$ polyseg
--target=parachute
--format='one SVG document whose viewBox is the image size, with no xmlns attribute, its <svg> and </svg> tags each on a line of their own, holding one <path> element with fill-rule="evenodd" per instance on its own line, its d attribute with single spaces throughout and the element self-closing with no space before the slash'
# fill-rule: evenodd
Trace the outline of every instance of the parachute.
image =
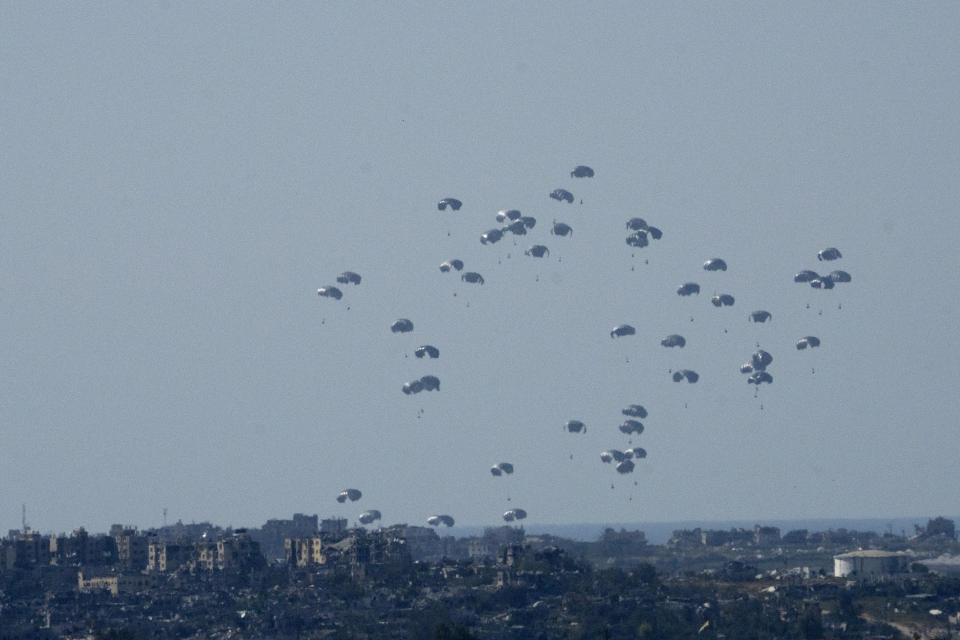
<svg viewBox="0 0 960 640">
<path fill-rule="evenodd" d="M 840 270 L 836 270 L 831 272 L 828 276 L 833 282 L 842 283 L 846 283 L 851 281 L 851 277 L 849 273 L 845 271 Z"/>
<path fill-rule="evenodd" d="M 605 463 L 609 463 L 614 460 L 618 462 L 622 461 L 624 458 L 624 453 L 615 449 L 611 449 L 602 451 L 600 455 L 601 461 Z"/>
<path fill-rule="evenodd" d="M 622 410 L 622 414 L 627 416 L 636 417 L 643 419 L 647 417 L 648 413 L 642 405 L 632 404 Z"/>
<path fill-rule="evenodd" d="M 508 231 L 516 235 L 526 235 L 527 231 L 527 227 L 522 220 L 516 220 L 503 228 L 502 231 L 506 232 Z"/>
<path fill-rule="evenodd" d="M 448 515 L 434 515 L 427 518 L 427 523 L 432 526 L 438 526 L 442 524 L 448 527 L 454 526 L 454 518 Z"/>
<path fill-rule="evenodd" d="M 806 336 L 799 339 L 796 344 L 796 349 L 801 350 L 806 349 L 808 346 L 812 348 L 819 347 L 821 342 L 819 338 L 814 336 Z"/>
<path fill-rule="evenodd" d="M 554 222 L 551 231 L 553 235 L 563 236 L 572 235 L 573 230 L 568 224 L 561 222 Z"/>
<path fill-rule="evenodd" d="M 356 501 L 360 499 L 362 495 L 361 491 L 356 489 L 350 488 L 351 489 L 346 489 L 340 492 L 337 497 L 337 502 L 342 503 L 346 502 L 348 500 L 352 501 Z"/>
<path fill-rule="evenodd" d="M 833 247 L 823 249 L 818 252 L 818 260 L 825 261 L 830 261 L 838 259 L 842 257 L 842 256 L 839 250 Z"/>
<path fill-rule="evenodd" d="M 537 258 L 541 258 L 549 255 L 549 250 L 546 246 L 542 245 L 534 245 L 525 251 L 525 254 Z"/>
<path fill-rule="evenodd" d="M 582 421 L 576 420 L 571 420 L 566 423 L 564 428 L 571 433 L 580 433 L 581 431 L 585 433 L 585 425 Z"/>
<path fill-rule="evenodd" d="M 772 375 L 765 371 L 755 371 L 749 376 L 747 380 L 748 384 L 754 384 L 759 386 L 762 383 L 772 384 L 773 380 Z"/>
<path fill-rule="evenodd" d="M 680 335 L 676 334 L 672 334 L 667 336 L 661 340 L 660 344 L 665 347 L 679 347 L 681 348 L 685 346 L 686 342 L 684 337 Z"/>
<path fill-rule="evenodd" d="M 752 366 L 755 371 L 763 371 L 772 363 L 773 359 L 771 354 L 761 349 L 752 354 L 751 361 Z"/>
<path fill-rule="evenodd" d="M 635 217 L 628 220 L 626 224 L 626 229 L 633 231 L 645 231 L 648 229 L 648 225 L 644 219 L 637 217 Z"/>
<path fill-rule="evenodd" d="M 481 274 L 474 272 L 466 272 L 461 275 L 461 280 L 470 283 L 478 283 L 482 285 L 484 284 L 484 280 Z"/>
<path fill-rule="evenodd" d="M 424 390 L 424 383 L 420 380 L 415 380 L 404 383 L 402 389 L 403 393 L 407 395 L 416 394 Z"/>
<path fill-rule="evenodd" d="M 773 318 L 770 312 L 763 310 L 758 310 L 751 313 L 749 317 L 750 321 L 759 323 L 763 323 Z"/>
<path fill-rule="evenodd" d="M 751 363 L 743 363 L 740 367 L 740 372 L 744 374 L 748 374 L 753 372 L 754 371 L 753 367 Z"/>
<path fill-rule="evenodd" d="M 439 358 L 439 350 L 435 347 L 431 345 L 423 345 L 416 348 L 414 353 L 417 358 L 422 358 L 428 356 L 431 358 Z"/>
<path fill-rule="evenodd" d="M 642 248 L 648 246 L 649 242 L 646 231 L 640 230 L 626 237 L 626 244 L 633 247 Z"/>
<path fill-rule="evenodd" d="M 525 510 L 517 508 L 519 509 L 513 509 L 506 511 L 503 515 L 503 519 L 508 522 L 511 522 L 515 520 L 521 520 L 527 518 L 527 513 Z"/>
<path fill-rule="evenodd" d="M 452 269 L 457 271 L 461 271 L 464 267 L 463 261 L 459 259 L 454 259 L 443 262 L 439 267 L 441 272 L 448 272 Z"/>
<path fill-rule="evenodd" d="M 652 226 L 648 226 L 647 231 L 654 240 L 658 240 L 662 238 L 662 232 L 659 228 Z"/>
<path fill-rule="evenodd" d="M 630 454 L 632 458 L 639 459 L 643 459 L 647 457 L 647 453 L 646 450 L 640 447 L 634 447 L 636 448 L 629 449 L 624 452 L 625 455 Z"/>
<path fill-rule="evenodd" d="M 572 193 L 564 189 L 558 188 L 550 193 L 550 198 L 554 199 L 558 201 L 565 201 L 569 203 L 573 203 L 574 197 Z"/>
<path fill-rule="evenodd" d="M 527 229 L 533 229 L 536 224 L 536 219 L 531 216 L 524 216 L 519 219 Z"/>
<path fill-rule="evenodd" d="M 731 306 L 735 303 L 734 297 L 728 294 L 720 294 L 718 295 L 714 295 L 711 299 L 711 303 L 716 307 L 727 306 Z"/>
<path fill-rule="evenodd" d="M 616 471 L 621 474 L 625 474 L 633 472 L 635 465 L 632 460 L 626 459 L 616 465 Z"/>
<path fill-rule="evenodd" d="M 369 524 L 376 520 L 381 520 L 381 512 L 375 509 L 366 511 L 361 514 L 358 519 L 361 524 Z"/>
<path fill-rule="evenodd" d="M 436 376 L 430 375 L 426 375 L 421 377 L 420 381 L 423 386 L 423 390 L 427 391 L 440 390 L 440 380 Z"/>
<path fill-rule="evenodd" d="M 515 209 L 510 209 L 508 210 L 500 210 L 496 215 L 496 221 L 502 223 L 508 220 L 512 222 L 520 219 L 522 215 L 520 211 Z"/>
<path fill-rule="evenodd" d="M 339 288 L 332 286 L 318 288 L 317 292 L 319 296 L 324 297 L 329 297 L 338 300 L 342 299 L 342 292 Z"/>
<path fill-rule="evenodd" d="M 707 271 L 726 271 L 727 266 L 724 260 L 720 258 L 714 258 L 706 261 L 703 265 L 703 269 Z"/>
<path fill-rule="evenodd" d="M 492 229 L 482 234 L 481 235 L 481 244 L 492 244 L 497 242 L 502 239 L 503 235 L 503 231 L 499 229 Z"/>
<path fill-rule="evenodd" d="M 359 285 L 361 281 L 361 276 L 355 272 L 349 271 L 345 271 L 340 274 L 336 279 L 338 283 L 345 284 L 352 284 Z"/>
<path fill-rule="evenodd" d="M 619 430 L 625 434 L 642 434 L 644 430 L 644 425 L 639 421 L 632 419 L 628 419 L 619 425 Z"/>
<path fill-rule="evenodd" d="M 691 282 L 687 282 L 677 289 L 677 294 L 681 296 L 687 296 L 700 293 L 700 287 L 697 283 Z"/>
<path fill-rule="evenodd" d="M 438 202 L 438 210 L 444 211 L 448 206 L 453 210 L 456 211 L 460 209 L 463 203 L 457 199 L 448 197 L 443 199 Z"/>
<path fill-rule="evenodd" d="M 820 277 L 815 271 L 807 270 L 803 270 L 794 275 L 794 282 L 799 283 L 804 283 L 809 282 Z"/>
<path fill-rule="evenodd" d="M 685 379 L 690 383 L 695 383 L 699 380 L 699 375 L 695 371 L 689 370 L 680 370 L 672 373 L 672 378 L 674 382 L 679 382 Z"/>
<path fill-rule="evenodd" d="M 397 320 L 392 324 L 390 328 L 393 333 L 404 333 L 409 332 L 413 330 L 413 323 L 408 319 L 402 318 Z"/>
<path fill-rule="evenodd" d="M 495 466 L 499 469 L 504 473 L 511 474 L 514 472 L 514 467 L 512 463 L 506 462 L 502 462 Z"/>
<path fill-rule="evenodd" d="M 582 165 L 578 165 L 570 174 L 571 177 L 580 178 L 588 177 L 592 178 L 595 174 L 593 169 L 588 166 Z"/>
<path fill-rule="evenodd" d="M 610 333 L 610 338 L 627 336 L 631 335 L 635 335 L 636 331 L 634 327 L 628 324 L 623 324 L 615 327 Z"/>
<path fill-rule="evenodd" d="M 829 276 L 822 276 L 819 278 L 817 278 L 810 281 L 811 287 L 819 289 L 834 289 L 834 283 L 833 279 Z"/>
</svg>

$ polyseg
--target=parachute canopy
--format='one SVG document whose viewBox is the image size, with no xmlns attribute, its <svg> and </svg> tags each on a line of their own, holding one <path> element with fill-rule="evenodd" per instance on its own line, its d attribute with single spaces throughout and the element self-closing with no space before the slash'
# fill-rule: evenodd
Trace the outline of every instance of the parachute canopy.
<svg viewBox="0 0 960 640">
<path fill-rule="evenodd" d="M 667 336 L 661 340 L 660 344 L 665 347 L 679 347 L 681 348 L 685 346 L 686 342 L 685 338 L 678 334 L 672 334 Z"/>
<path fill-rule="evenodd" d="M 583 422 L 578 420 L 570 420 L 565 424 L 565 428 L 568 432 L 573 433 L 580 433 L 581 431 L 585 432 L 585 426 Z"/>
<path fill-rule="evenodd" d="M 375 509 L 366 511 L 361 514 L 358 519 L 361 524 L 369 524 L 376 520 L 381 520 L 381 512 Z"/>
<path fill-rule="evenodd" d="M 642 230 L 638 230 L 626 237 L 626 244 L 633 247 L 642 248 L 648 246 L 649 242 L 646 231 Z"/>
<path fill-rule="evenodd" d="M 342 491 L 338 494 L 337 499 L 338 503 L 343 503 L 348 500 L 353 501 L 359 500 L 362 496 L 361 490 L 350 488 Z"/>
<path fill-rule="evenodd" d="M 765 310 L 758 310 L 752 312 L 749 317 L 750 321 L 759 323 L 763 323 L 771 319 L 772 319 L 772 314 Z"/>
<path fill-rule="evenodd" d="M 672 378 L 674 382 L 680 382 L 685 379 L 690 383 L 695 383 L 699 380 L 699 375 L 695 371 L 689 370 L 678 370 L 672 374 Z"/>
<path fill-rule="evenodd" d="M 628 220 L 625 227 L 629 230 L 635 231 L 646 230 L 648 226 L 645 220 L 641 218 L 637 217 L 633 217 Z"/>
<path fill-rule="evenodd" d="M 482 275 L 476 272 L 466 272 L 461 275 L 461 280 L 470 283 L 477 283 L 483 285 L 484 281 Z"/>
<path fill-rule="evenodd" d="M 846 283 L 851 281 L 851 277 L 849 273 L 845 271 L 841 270 L 835 270 L 830 273 L 828 277 L 833 281 L 839 283 Z"/>
<path fill-rule="evenodd" d="M 527 513 L 525 510 L 517 508 L 506 511 L 503 515 L 503 519 L 508 522 L 511 522 L 515 520 L 521 520 L 527 518 Z"/>
<path fill-rule="evenodd" d="M 438 210 L 446 210 L 448 206 L 455 211 L 460 209 L 462 205 L 461 201 L 457 199 L 448 197 L 443 199 L 438 202 Z"/>
<path fill-rule="evenodd" d="M 820 277 L 815 271 L 807 270 L 803 270 L 794 275 L 794 282 L 798 283 L 802 283 L 809 282 Z"/>
<path fill-rule="evenodd" d="M 511 209 L 507 210 L 500 210 L 496 215 L 496 221 L 502 223 L 508 220 L 511 221 L 515 221 L 521 218 L 522 215 L 520 211 L 515 209 Z"/>
<path fill-rule="evenodd" d="M 564 236 L 571 235 L 573 231 L 571 227 L 567 224 L 562 222 L 554 222 L 551 231 L 552 235 Z"/>
<path fill-rule="evenodd" d="M 595 175 L 594 171 L 591 167 L 583 165 L 578 165 L 570 174 L 571 177 L 579 178 L 592 177 Z"/>
<path fill-rule="evenodd" d="M 565 201 L 571 204 L 574 200 L 574 197 L 572 193 L 564 189 L 558 188 L 550 193 L 550 198 L 554 199 L 558 201 Z"/>
<path fill-rule="evenodd" d="M 409 332 L 413 330 L 413 322 L 406 318 L 402 318 L 397 320 L 392 324 L 390 328 L 393 333 L 402 333 Z"/>
<path fill-rule="evenodd" d="M 724 260 L 720 258 L 713 258 L 704 262 L 703 269 L 707 271 L 726 271 L 727 266 Z"/>
<path fill-rule="evenodd" d="M 735 303 L 734 297 L 728 294 L 720 294 L 718 295 L 714 295 L 711 299 L 711 303 L 716 307 L 727 306 L 731 306 Z"/>
<path fill-rule="evenodd" d="M 771 354 L 761 349 L 754 353 L 751 358 L 751 363 L 754 370 L 761 371 L 763 370 L 772 363 L 773 359 Z"/>
<path fill-rule="evenodd" d="M 464 264 L 462 260 L 458 259 L 453 259 L 442 262 L 439 268 L 441 272 L 448 272 L 452 269 L 458 271 L 462 270 L 464 268 Z"/>
<path fill-rule="evenodd" d="M 319 296 L 324 297 L 330 297 L 339 300 L 342 298 L 342 292 L 339 288 L 332 286 L 318 288 L 317 292 Z"/>
<path fill-rule="evenodd" d="M 359 285 L 361 281 L 361 276 L 355 272 L 349 271 L 344 271 L 336 278 L 337 282 L 343 284 L 352 284 Z"/>
<path fill-rule="evenodd" d="M 439 350 L 435 346 L 429 345 L 423 345 L 416 348 L 414 352 L 417 358 L 423 358 L 428 355 L 431 358 L 439 358 Z"/>
<path fill-rule="evenodd" d="M 525 254 L 537 258 L 541 258 L 545 256 L 549 255 L 549 250 L 546 246 L 542 245 L 533 245 L 525 251 Z"/>
<path fill-rule="evenodd" d="M 801 350 L 806 349 L 808 346 L 812 348 L 819 347 L 820 345 L 820 338 L 813 336 L 806 336 L 799 339 L 796 344 L 796 349 Z"/>
<path fill-rule="evenodd" d="M 616 471 L 621 474 L 625 474 L 633 472 L 635 465 L 630 459 L 626 459 L 616 465 Z"/>
<path fill-rule="evenodd" d="M 454 526 L 455 521 L 451 516 L 443 514 L 444 515 L 434 515 L 427 518 L 427 523 L 432 526 L 440 526 L 441 524 L 450 527 Z"/>
<path fill-rule="evenodd" d="M 492 244 L 497 242 L 502 239 L 503 235 L 503 231 L 499 229 L 492 229 L 482 234 L 481 235 L 481 244 Z"/>
<path fill-rule="evenodd" d="M 615 449 L 603 450 L 600 455 L 601 461 L 605 463 L 609 463 L 615 460 L 618 462 L 622 461 L 624 458 L 624 453 Z"/>
<path fill-rule="evenodd" d="M 772 375 L 765 371 L 755 371 L 749 376 L 747 380 L 748 384 L 752 384 L 759 385 L 763 383 L 771 384 L 773 381 Z"/>
<path fill-rule="evenodd" d="M 628 324 L 621 324 L 613 328 L 610 333 L 610 338 L 627 336 L 631 335 L 635 335 L 636 331 L 634 327 Z"/>
<path fill-rule="evenodd" d="M 630 454 L 632 458 L 639 459 L 643 459 L 647 457 L 647 453 L 646 450 L 640 447 L 636 447 L 631 449 L 627 449 L 624 453 L 625 455 Z"/>
<path fill-rule="evenodd" d="M 636 419 L 628 419 L 619 425 L 619 430 L 625 434 L 642 434 L 644 430 L 644 425 Z"/>
<path fill-rule="evenodd" d="M 677 294 L 681 296 L 687 296 L 700 293 L 700 288 L 699 284 L 692 282 L 687 282 L 677 289 Z"/>
<path fill-rule="evenodd" d="M 622 414 L 628 416 L 634 417 L 638 417 L 642 419 L 646 418 L 648 414 L 647 410 L 641 405 L 636 404 L 632 404 L 622 410 Z"/>
<path fill-rule="evenodd" d="M 829 247 L 821 250 L 818 253 L 818 260 L 825 261 L 830 261 L 838 259 L 842 257 L 842 256 L 839 250 L 833 247 Z"/>
</svg>

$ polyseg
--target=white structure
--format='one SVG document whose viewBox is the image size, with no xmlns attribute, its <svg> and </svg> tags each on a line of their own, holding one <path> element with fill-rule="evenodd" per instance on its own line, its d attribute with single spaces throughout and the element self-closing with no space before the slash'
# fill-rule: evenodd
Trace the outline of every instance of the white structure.
<svg viewBox="0 0 960 640">
<path fill-rule="evenodd" d="M 904 552 L 893 552 L 877 550 L 859 550 L 834 556 L 834 577 L 846 577 L 861 578 L 877 576 L 884 576 L 908 571 L 911 556 Z"/>
</svg>

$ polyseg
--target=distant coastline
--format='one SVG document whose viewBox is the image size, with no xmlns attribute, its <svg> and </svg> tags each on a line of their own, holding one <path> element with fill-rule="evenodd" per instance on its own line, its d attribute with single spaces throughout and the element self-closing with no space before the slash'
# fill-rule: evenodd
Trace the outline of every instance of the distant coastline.
<svg viewBox="0 0 960 640">
<path fill-rule="evenodd" d="M 648 542 L 655 545 L 665 544 L 675 530 L 696 528 L 718 530 L 728 530 L 734 528 L 752 529 L 755 524 L 780 527 L 782 534 L 791 530 L 804 529 L 813 532 L 843 529 L 912 536 L 915 524 L 922 526 L 931 518 L 941 516 L 960 521 L 960 517 L 943 514 L 935 514 L 928 516 L 881 518 L 840 518 L 792 519 L 722 520 L 717 521 L 699 520 L 668 522 L 625 522 L 557 524 L 524 524 L 524 530 L 531 535 L 547 534 L 579 541 L 596 541 L 606 528 L 645 531 Z M 438 533 L 459 537 L 481 535 L 486 526 L 456 526 Z"/>
</svg>

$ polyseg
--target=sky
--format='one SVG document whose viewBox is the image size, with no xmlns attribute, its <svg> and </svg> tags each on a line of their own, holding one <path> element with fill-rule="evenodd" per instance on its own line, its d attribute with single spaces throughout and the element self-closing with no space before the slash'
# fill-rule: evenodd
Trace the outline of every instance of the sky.
<svg viewBox="0 0 960 640">
<path fill-rule="evenodd" d="M 0 353 L 0 531 L 20 527 L 22 504 L 29 524 L 40 531 L 106 530 L 112 522 L 148 527 L 179 520 L 251 527 L 298 512 L 355 519 L 365 509 L 381 510 L 384 523 L 424 524 L 429 514 L 448 513 L 463 525 L 498 525 L 506 508 L 525 508 L 529 524 L 921 516 L 957 513 L 960 346 L 956 239 L 960 233 L 960 5 L 955 3 L 775 2 L 205 3 L 0 3 Z M 537 218 L 530 233 L 482 246 L 479 239 L 506 207 Z M 773 354 L 773 384 L 755 388 L 738 369 L 759 346 Z M 799 270 L 847 270 L 853 281 L 820 291 L 792 281 Z M 664 237 L 639 250 L 625 245 L 625 222 L 636 215 L 661 229 Z M 645 447 L 634 473 L 620 476 L 598 456 L 604 448 Z M 626 438 L 617 428 L 632 402 L 648 409 L 643 435 Z M 362 274 L 339 301 L 316 295 L 346 269 Z M 479 286 L 437 268 L 454 257 L 485 277 Z M 429 374 L 441 378 L 440 391 L 403 395 L 402 383 Z M 412 351 L 422 343 L 438 346 L 440 359 L 418 360 Z M 673 383 L 671 370 L 696 369 L 699 383 Z M 364 492 L 357 503 L 338 504 L 335 495 L 349 486 Z M 636 326 L 637 334 L 612 340 L 608 332 L 621 322 Z M 675 289 L 688 280 L 702 285 L 700 296 L 679 297 Z M 659 346 L 670 332 L 687 337 L 683 350 Z M 717 256 L 728 262 L 726 272 L 705 272 L 702 263 Z M 836 262 L 818 262 L 816 252 L 830 246 L 843 252 Z M 494 478 L 488 467 L 512 461 L 515 474 Z M 820 336 L 821 348 L 797 351 L 796 339 Z M 570 238 L 549 234 L 555 219 L 574 227 Z M 734 307 L 713 308 L 714 293 L 734 294 Z M 547 197 L 557 187 L 574 192 L 572 205 Z M 444 196 L 464 201 L 458 212 L 436 209 Z M 412 333 L 391 334 L 391 322 L 411 318 Z M 543 260 L 523 255 L 532 243 L 551 248 Z M 756 308 L 773 313 L 768 324 L 746 321 Z M 580 163 L 596 170 L 592 179 L 569 176 Z M 571 418 L 587 424 L 584 434 L 564 432 Z"/>
</svg>

